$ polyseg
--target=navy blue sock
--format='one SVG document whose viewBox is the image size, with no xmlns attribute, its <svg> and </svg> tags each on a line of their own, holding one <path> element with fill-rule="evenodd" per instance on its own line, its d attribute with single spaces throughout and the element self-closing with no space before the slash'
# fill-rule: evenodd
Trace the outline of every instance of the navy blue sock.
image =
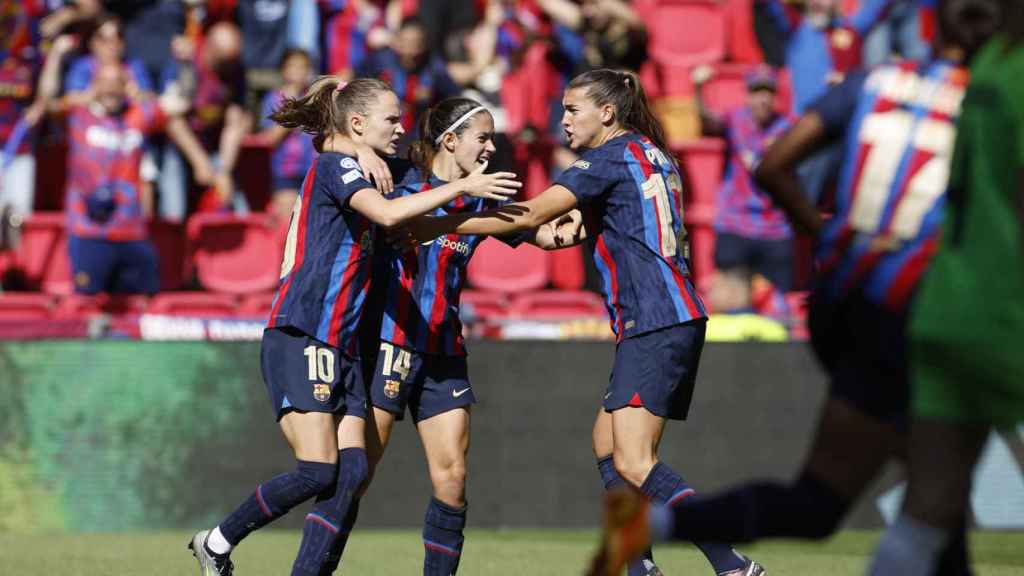
<svg viewBox="0 0 1024 576">
<path fill-rule="evenodd" d="M 425 553 L 423 576 L 449 576 L 457 572 L 464 540 L 463 530 L 465 526 L 467 506 L 456 508 L 432 498 L 426 512 L 423 530 L 423 538 Z"/>
<path fill-rule="evenodd" d="M 292 570 L 292 576 L 317 576 L 331 561 L 340 561 L 340 551 L 336 559 L 331 557 L 336 540 L 341 533 L 343 521 L 348 517 L 357 493 L 368 476 L 368 466 L 366 452 L 361 448 L 348 448 L 340 451 L 337 472 L 337 482 L 333 490 L 325 491 L 314 506 L 312 512 L 308 514 L 304 525 L 302 542 Z"/>
<path fill-rule="evenodd" d="M 234 546 L 249 534 L 285 514 L 295 506 L 315 496 L 332 485 L 335 480 L 336 468 L 334 464 L 298 460 L 295 471 L 278 476 L 258 486 L 253 494 L 225 519 L 219 525 L 221 532 L 227 541 Z"/>
<path fill-rule="evenodd" d="M 617 471 L 614 466 L 613 457 L 610 455 L 598 460 L 597 465 L 603 481 L 606 490 L 611 490 L 624 487 L 627 485 L 625 481 Z M 643 560 L 653 563 L 653 553 L 650 547 L 645 552 L 642 557 L 629 563 L 627 570 L 627 576 L 643 576 L 648 572 Z"/>
<path fill-rule="evenodd" d="M 671 508 L 680 506 L 696 492 L 685 482 L 683 478 L 665 464 L 658 462 L 651 470 L 640 489 L 646 495 L 654 502 Z M 719 542 L 693 541 L 706 557 L 718 575 L 745 567 L 745 560 L 728 545 Z"/>
<path fill-rule="evenodd" d="M 749 542 L 765 538 L 796 538 L 821 539 L 833 534 L 849 507 L 849 503 L 828 486 L 804 473 L 795 483 L 788 485 L 776 482 L 759 482 L 749 483 L 710 497 L 691 498 L 686 506 L 677 507 L 674 511 L 673 539 L 689 540 L 706 539 L 736 543 Z"/>
</svg>

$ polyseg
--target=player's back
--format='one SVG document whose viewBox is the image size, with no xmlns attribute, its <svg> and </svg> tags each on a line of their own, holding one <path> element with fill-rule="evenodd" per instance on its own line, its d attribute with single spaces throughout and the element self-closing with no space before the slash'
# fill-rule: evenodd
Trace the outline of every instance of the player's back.
<svg viewBox="0 0 1024 576">
<path fill-rule="evenodd" d="M 325 151 L 316 160 L 307 174 L 294 207 L 281 269 L 281 283 L 274 301 L 268 327 L 294 327 L 319 340 L 354 355 L 358 349 L 355 334 L 362 312 L 371 275 L 371 257 L 375 228 L 368 219 L 349 206 L 349 200 L 357 191 L 374 186 L 364 179 L 356 161 L 347 155 Z"/>
<path fill-rule="evenodd" d="M 646 137 L 630 133 L 613 139 L 601 146 L 587 151 L 557 179 L 556 183 L 573 192 L 587 217 L 587 226 L 592 239 L 596 267 L 600 274 L 613 329 L 620 339 L 705 317 L 703 305 L 690 280 L 686 257 L 686 233 L 683 224 L 683 200 L 682 181 L 676 165 Z"/>
<path fill-rule="evenodd" d="M 968 76 L 966 69 L 941 60 L 923 64 L 905 63 L 881 66 L 868 73 L 856 75 L 813 106 L 822 117 L 828 133 L 843 138 L 844 156 L 836 194 L 836 214 L 827 224 L 816 253 L 820 268 L 817 291 L 828 302 L 856 293 L 873 303 L 898 312 L 904 309 L 935 248 L 955 135 L 955 127 Z"/>
</svg>

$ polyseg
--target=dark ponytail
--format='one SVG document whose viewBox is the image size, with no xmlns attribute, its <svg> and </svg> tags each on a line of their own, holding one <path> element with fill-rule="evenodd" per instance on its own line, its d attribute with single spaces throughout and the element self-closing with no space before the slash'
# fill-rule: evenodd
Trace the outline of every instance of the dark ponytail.
<svg viewBox="0 0 1024 576">
<path fill-rule="evenodd" d="M 651 110 L 646 94 L 636 74 L 630 71 L 617 71 L 609 69 L 600 69 L 584 73 L 574 78 L 566 89 L 587 88 L 587 96 L 598 106 L 609 104 L 615 107 L 617 119 L 620 125 L 647 137 L 662 151 L 667 151 L 666 137 L 660 122 Z"/>
<path fill-rule="evenodd" d="M 427 176 L 432 175 L 432 162 L 441 145 L 436 140 L 448 130 L 458 137 L 466 130 L 472 118 L 468 118 L 455 128 L 450 130 L 454 123 L 474 109 L 483 106 L 478 102 L 472 99 L 460 97 L 452 97 L 444 100 L 425 111 L 421 116 L 418 123 L 418 139 L 410 146 L 409 159 Z M 486 109 L 482 109 L 478 113 L 488 113 Z"/>
<path fill-rule="evenodd" d="M 388 92 L 392 90 L 388 84 L 378 79 L 362 78 L 354 80 L 346 84 L 334 76 L 322 76 L 313 83 L 302 97 L 294 99 L 286 99 L 269 117 L 281 126 L 291 129 L 299 129 L 314 136 L 314 146 L 318 152 L 322 152 L 324 142 L 327 137 L 337 133 L 348 134 L 346 119 L 350 113 L 366 114 L 381 92 Z"/>
</svg>

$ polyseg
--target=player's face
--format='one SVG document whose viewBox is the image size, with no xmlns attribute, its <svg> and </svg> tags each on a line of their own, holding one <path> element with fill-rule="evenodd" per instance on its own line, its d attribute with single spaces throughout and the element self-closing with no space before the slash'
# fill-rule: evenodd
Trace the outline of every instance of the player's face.
<svg viewBox="0 0 1024 576">
<path fill-rule="evenodd" d="M 376 103 L 371 105 L 364 118 L 364 127 L 362 137 L 362 142 L 378 152 L 390 155 L 397 153 L 397 144 L 404 132 L 400 122 L 400 104 L 396 95 L 390 91 L 379 93 Z"/>
<path fill-rule="evenodd" d="M 486 112 L 481 112 L 473 116 L 467 123 L 467 127 L 458 138 L 454 149 L 455 162 L 464 175 L 470 173 L 480 165 L 489 161 L 496 149 L 493 141 L 494 131 L 494 123 L 491 114 Z"/>
<path fill-rule="evenodd" d="M 775 94 L 770 90 L 762 88 L 748 92 L 747 101 L 756 122 L 763 124 L 768 121 L 771 117 L 773 113 L 774 99 Z"/>
<path fill-rule="evenodd" d="M 567 137 L 570 149 L 591 148 L 597 144 L 605 128 L 604 119 L 606 112 L 603 107 L 598 106 L 587 94 L 587 86 L 567 90 L 563 98 L 564 113 L 562 119 L 562 125 Z"/>
</svg>

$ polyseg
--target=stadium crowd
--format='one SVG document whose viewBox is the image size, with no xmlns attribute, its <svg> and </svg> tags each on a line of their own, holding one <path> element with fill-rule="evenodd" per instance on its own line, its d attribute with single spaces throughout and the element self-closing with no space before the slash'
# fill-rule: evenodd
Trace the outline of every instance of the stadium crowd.
<svg viewBox="0 0 1024 576">
<path fill-rule="evenodd" d="M 403 124 L 412 139 L 418 114 L 445 97 L 464 94 L 486 103 L 495 119 L 498 147 L 491 169 L 513 169 L 524 179 L 527 198 L 577 159 L 564 143 L 560 94 L 571 77 L 599 67 L 637 70 L 653 97 L 693 185 L 688 191 L 688 222 L 698 285 L 716 312 L 758 313 L 789 322 L 800 305 L 786 294 L 805 287 L 809 259 L 781 213 L 750 178 L 762 152 L 799 112 L 852 70 L 896 56 L 919 60 L 928 54 L 918 3 L 912 0 L 633 0 L 33 0 L 0 0 L 0 143 L 0 206 L 9 250 L 18 225 L 38 207 L 64 209 L 74 291 L 152 293 L 159 289 L 158 255 L 148 237 L 147 219 L 181 224 L 197 213 L 267 213 L 270 221 L 286 221 L 315 153 L 311 136 L 277 127 L 267 115 L 286 98 L 297 98 L 318 74 L 380 78 L 391 84 L 403 103 Z M 807 192 L 827 206 L 828 179 L 837 172 L 835 148 L 806 161 L 801 174 Z M 588 279 L 596 275 L 580 251 L 572 254 Z M 7 273 L 4 289 L 19 287 Z"/>
</svg>

